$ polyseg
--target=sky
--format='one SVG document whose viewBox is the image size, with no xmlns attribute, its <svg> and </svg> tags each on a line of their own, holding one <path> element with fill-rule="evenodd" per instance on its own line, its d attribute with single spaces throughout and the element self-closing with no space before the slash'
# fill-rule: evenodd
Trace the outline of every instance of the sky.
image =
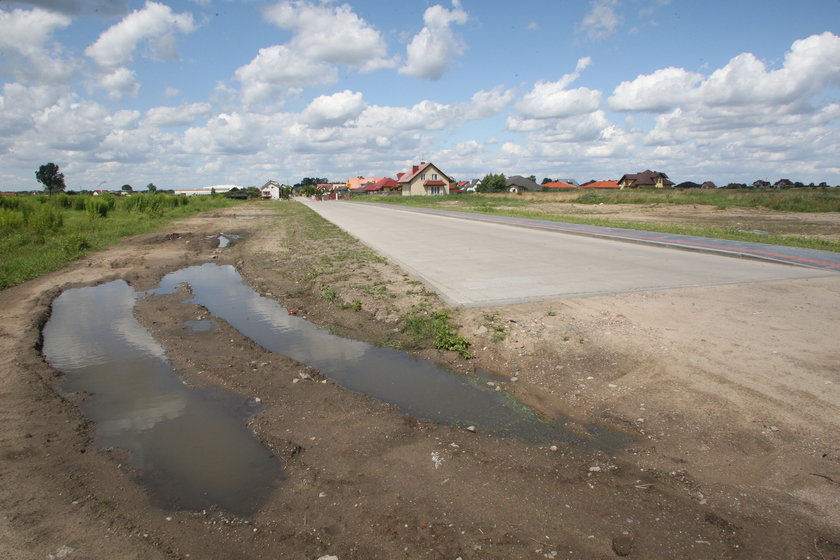
<svg viewBox="0 0 840 560">
<path fill-rule="evenodd" d="M 664 172 L 674 181 L 752 182 L 758 179 L 840 184 L 840 0 L 519 0 L 515 3 L 491 0 L 364 0 L 332 1 L 190 0 L 178 1 L 88 0 L 0 1 L 0 190 L 41 190 L 34 172 L 47 161 L 60 165 L 68 190 L 156 186 L 162 189 L 200 188 L 223 184 L 258 187 L 270 179 L 291 185 L 308 176 L 342 182 L 352 176 L 391 177 L 422 161 L 431 161 L 453 179 L 481 178 L 488 172 L 584 181 L 612 179 L 649 169 Z"/>
</svg>

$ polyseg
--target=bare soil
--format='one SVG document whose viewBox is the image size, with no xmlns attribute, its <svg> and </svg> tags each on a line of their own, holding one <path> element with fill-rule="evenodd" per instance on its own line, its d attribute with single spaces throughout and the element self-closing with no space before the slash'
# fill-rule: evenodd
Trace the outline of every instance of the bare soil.
<svg viewBox="0 0 840 560">
<path fill-rule="evenodd" d="M 220 386 L 261 400 L 263 410 L 248 423 L 256 437 L 283 462 L 285 477 L 256 516 L 243 520 L 220 510 L 164 511 L 157 507 L 123 464 L 119 450 L 92 446 L 93 426 L 53 389 L 60 376 L 40 355 L 40 329 L 49 316 L 51 302 L 63 289 L 123 278 L 138 290 L 153 288 L 165 273 L 210 260 L 235 265 L 252 287 L 302 316 L 349 337 L 413 348 L 399 328 L 399 318 L 413 305 L 445 306 L 407 274 L 380 259 L 355 260 L 352 267 L 315 272 L 330 244 L 303 239 L 295 222 L 277 218 L 277 203 L 257 203 L 191 217 L 158 234 L 134 237 L 58 272 L 0 292 L 0 558 L 111 558 L 376 559 L 380 558 L 483 559 L 553 558 L 840 559 L 840 278 L 686 289 L 450 311 L 476 356 L 471 359 L 427 349 L 416 352 L 471 376 L 478 369 L 506 379 L 502 387 L 549 418 L 568 413 L 583 434 L 585 424 L 598 423 L 633 435 L 634 444 L 613 457 L 569 445 L 541 446 L 399 416 L 391 407 L 328 382 L 299 377 L 306 366 L 262 349 L 217 318 L 208 333 L 185 329 L 183 322 L 206 314 L 177 295 L 140 299 L 135 316 L 154 334 L 186 384 Z M 243 235 L 224 250 L 209 236 L 221 232 Z M 670 211 L 645 211 L 646 219 L 671 220 Z M 328 280 L 336 295 L 323 296 Z"/>
</svg>

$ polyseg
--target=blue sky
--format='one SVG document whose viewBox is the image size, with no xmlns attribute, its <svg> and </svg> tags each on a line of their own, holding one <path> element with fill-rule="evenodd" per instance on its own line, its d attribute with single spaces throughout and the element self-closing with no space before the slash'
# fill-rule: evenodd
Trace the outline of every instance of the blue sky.
<svg viewBox="0 0 840 560">
<path fill-rule="evenodd" d="M 49 160 L 61 166 L 69 189 L 134 187 L 187 188 L 220 184 L 259 185 L 270 179 L 292 184 L 309 175 L 344 181 L 351 176 L 392 176 L 420 161 L 432 161 L 453 178 L 466 179 L 496 172 L 578 180 L 617 179 L 623 174 L 654 168 L 680 181 L 751 182 L 757 179 L 840 183 L 840 1 L 583 0 L 498 2 L 490 0 L 318 1 L 209 0 L 145 2 L 125 0 L 33 0 L 0 4 L 0 190 L 40 189 L 33 172 Z"/>
</svg>

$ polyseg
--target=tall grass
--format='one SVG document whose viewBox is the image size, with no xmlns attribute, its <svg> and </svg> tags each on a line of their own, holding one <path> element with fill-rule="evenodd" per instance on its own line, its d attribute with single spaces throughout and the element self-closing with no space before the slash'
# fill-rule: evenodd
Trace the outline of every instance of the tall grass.
<svg viewBox="0 0 840 560">
<path fill-rule="evenodd" d="M 124 236 L 153 231 L 169 221 L 197 212 L 232 205 L 238 202 L 220 197 L 187 197 L 162 194 L 138 194 L 128 197 L 76 195 L 59 194 L 51 196 L 0 196 L 0 289 L 15 285 L 37 276 L 57 269 L 93 250 L 103 249 Z"/>
</svg>

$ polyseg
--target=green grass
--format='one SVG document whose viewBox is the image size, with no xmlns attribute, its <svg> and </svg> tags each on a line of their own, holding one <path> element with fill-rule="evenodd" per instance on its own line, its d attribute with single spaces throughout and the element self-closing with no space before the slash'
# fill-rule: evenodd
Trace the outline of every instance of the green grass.
<svg viewBox="0 0 840 560">
<path fill-rule="evenodd" d="M 742 241 L 840 252 L 840 242 L 810 237 L 749 232 L 734 228 L 612 220 L 607 218 L 577 215 L 564 215 L 540 210 L 540 205 L 552 201 L 552 193 L 539 193 L 538 197 L 513 197 L 501 195 L 453 195 L 446 197 L 370 197 L 374 202 L 406 206 L 448 210 L 569 223 Z M 564 202 L 603 204 L 675 204 L 714 205 L 719 208 L 738 207 L 765 207 L 780 211 L 813 212 L 840 211 L 840 188 L 807 188 L 803 189 L 693 190 L 689 191 L 673 190 L 600 192 L 588 191 Z"/>
<path fill-rule="evenodd" d="M 411 311 L 404 316 L 401 329 L 403 333 L 408 334 L 414 344 L 422 345 L 431 342 L 437 350 L 453 350 L 466 359 L 473 356 L 469 349 L 469 342 L 461 335 L 457 333 L 456 328 L 451 321 L 451 315 L 446 311 L 433 311 L 425 305 L 414 306 Z"/>
<path fill-rule="evenodd" d="M 0 198 L 0 290 L 61 268 L 91 251 L 104 249 L 126 236 L 154 231 L 169 222 L 198 212 L 233 205 L 235 201 L 219 197 L 179 197 L 168 195 L 135 195 L 127 198 L 103 196 L 99 197 L 60 194 L 52 196 L 14 196 Z M 147 199 L 145 207 L 132 200 Z"/>
</svg>

